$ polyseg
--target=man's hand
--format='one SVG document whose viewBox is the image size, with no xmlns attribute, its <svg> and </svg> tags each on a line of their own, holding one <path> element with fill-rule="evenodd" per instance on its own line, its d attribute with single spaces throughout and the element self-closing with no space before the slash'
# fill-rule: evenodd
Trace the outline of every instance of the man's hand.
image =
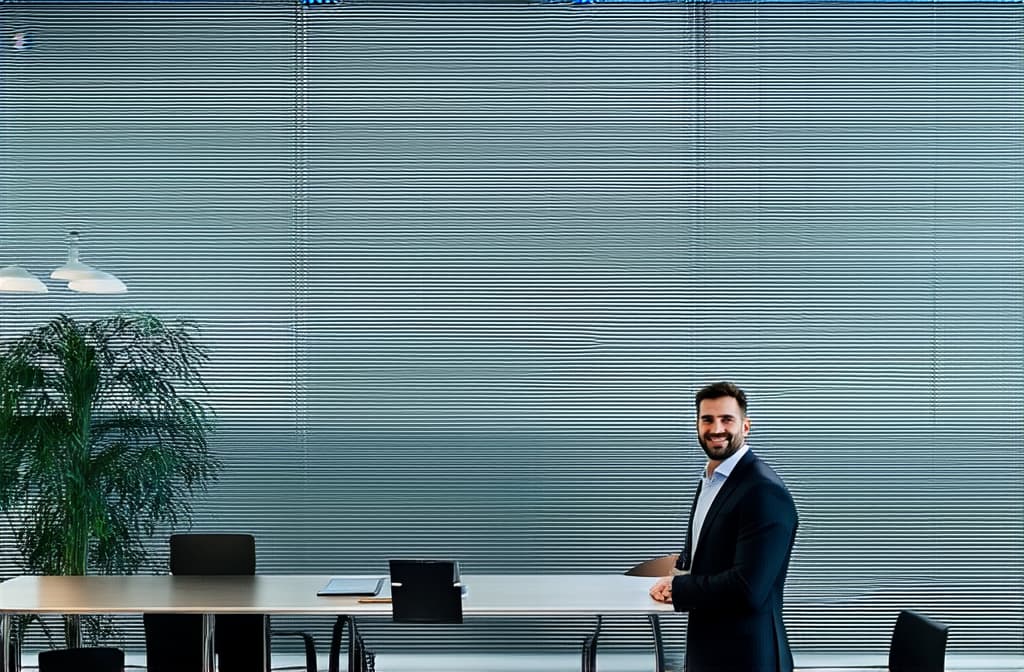
<svg viewBox="0 0 1024 672">
<path fill-rule="evenodd" d="M 649 591 L 651 598 L 659 602 L 668 603 L 672 603 L 672 584 L 673 576 L 667 576 L 659 579 Z"/>
</svg>

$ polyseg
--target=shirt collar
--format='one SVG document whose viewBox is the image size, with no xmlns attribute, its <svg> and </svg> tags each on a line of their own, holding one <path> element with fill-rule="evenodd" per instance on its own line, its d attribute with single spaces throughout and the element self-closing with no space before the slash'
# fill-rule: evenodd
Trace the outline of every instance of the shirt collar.
<svg viewBox="0 0 1024 672">
<path fill-rule="evenodd" d="M 742 447 L 731 456 L 718 465 L 711 477 L 713 479 L 719 476 L 723 479 L 727 478 L 738 463 L 749 450 L 748 444 L 744 443 Z M 707 465 L 706 463 L 701 476 L 707 473 Z"/>
</svg>

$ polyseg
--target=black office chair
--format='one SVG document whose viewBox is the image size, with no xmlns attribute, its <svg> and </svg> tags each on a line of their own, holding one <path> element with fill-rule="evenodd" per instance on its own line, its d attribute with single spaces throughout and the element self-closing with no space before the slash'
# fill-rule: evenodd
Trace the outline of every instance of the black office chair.
<svg viewBox="0 0 1024 672">
<path fill-rule="evenodd" d="M 453 561 L 431 560 L 390 560 L 389 565 L 391 584 L 393 621 L 401 623 L 462 623 L 462 587 L 457 563 Z"/>
<path fill-rule="evenodd" d="M 391 588 L 392 620 L 399 623 L 462 623 L 462 587 L 459 577 L 458 564 L 452 561 L 414 560 L 390 560 L 389 564 Z M 374 653 L 366 648 L 354 619 L 339 615 L 333 629 L 329 659 L 329 672 L 340 672 L 341 643 L 346 630 L 349 636 L 348 667 L 349 672 L 374 672 Z"/>
<path fill-rule="evenodd" d="M 944 672 L 945 654 L 948 637 L 949 626 L 912 611 L 905 610 L 900 612 L 893 630 L 889 652 L 888 667 L 890 672 Z"/>
<path fill-rule="evenodd" d="M 307 672 L 317 672 L 314 640 L 310 635 L 300 632 L 270 631 L 268 616 L 259 614 L 216 615 L 214 640 L 219 672 L 270 672 L 270 636 L 297 636 L 303 639 Z M 170 537 L 170 572 L 175 575 L 255 575 L 255 540 L 251 534 L 175 534 Z M 198 672 L 202 667 L 202 616 L 190 614 L 157 614 L 145 613 L 144 623 L 147 657 L 147 672 Z"/>
<path fill-rule="evenodd" d="M 38 657 L 38 666 L 39 672 L 124 672 L 125 666 L 125 657 L 123 651 L 115 648 L 99 647 L 77 648 L 39 652 Z"/>
</svg>

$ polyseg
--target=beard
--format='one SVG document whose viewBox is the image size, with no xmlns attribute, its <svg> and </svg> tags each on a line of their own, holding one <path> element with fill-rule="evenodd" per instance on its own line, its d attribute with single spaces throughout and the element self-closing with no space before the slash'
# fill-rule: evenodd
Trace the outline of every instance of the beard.
<svg viewBox="0 0 1024 672">
<path fill-rule="evenodd" d="M 703 435 L 698 435 L 698 440 L 709 460 L 720 462 L 726 460 L 738 451 L 744 445 L 745 437 L 741 434 L 721 433 L 717 434 L 707 433 Z M 719 438 L 724 436 L 726 440 L 724 446 L 710 446 L 712 437 Z"/>
</svg>

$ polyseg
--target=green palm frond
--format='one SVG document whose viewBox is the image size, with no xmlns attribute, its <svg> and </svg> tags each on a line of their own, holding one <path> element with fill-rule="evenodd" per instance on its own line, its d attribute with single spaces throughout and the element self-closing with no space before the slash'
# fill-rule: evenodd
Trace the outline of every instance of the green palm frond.
<svg viewBox="0 0 1024 672">
<path fill-rule="evenodd" d="M 63 315 L 0 347 L 0 508 L 12 522 L 25 571 L 49 574 L 134 573 L 146 562 L 145 540 L 161 525 L 188 522 L 192 513 L 192 496 L 206 489 L 216 478 L 221 465 L 209 450 L 208 438 L 213 428 L 213 413 L 204 399 L 206 390 L 201 373 L 208 355 L 197 339 L 195 325 L 185 322 L 167 323 L 148 313 L 127 313 L 83 323 Z"/>
</svg>

